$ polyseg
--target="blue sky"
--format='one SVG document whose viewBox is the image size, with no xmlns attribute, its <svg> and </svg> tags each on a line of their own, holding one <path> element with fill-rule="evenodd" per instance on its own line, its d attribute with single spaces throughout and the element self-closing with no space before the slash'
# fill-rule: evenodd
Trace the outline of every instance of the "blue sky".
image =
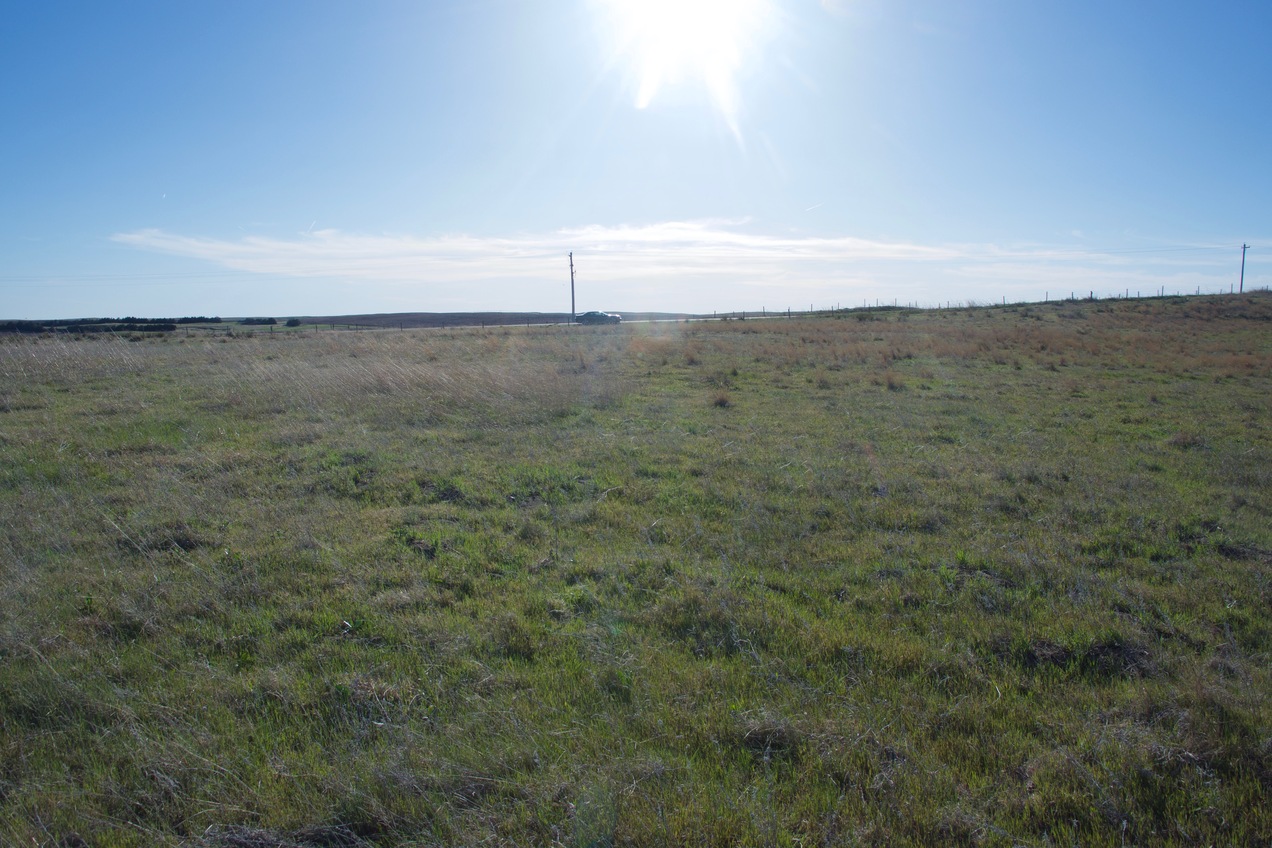
<svg viewBox="0 0 1272 848">
<path fill-rule="evenodd" d="M 1086 294 L 1225 291 L 1238 280 L 1242 243 L 1248 243 L 1246 287 L 1272 286 L 1272 50 L 1272 4 L 981 0 L 457 0 L 452 2 L 8 2 L 0 47 L 0 318 L 324 314 L 360 312 L 569 309 L 568 251 L 578 267 L 578 309 L 697 311 L 900 303 L 993 302 Z"/>
</svg>

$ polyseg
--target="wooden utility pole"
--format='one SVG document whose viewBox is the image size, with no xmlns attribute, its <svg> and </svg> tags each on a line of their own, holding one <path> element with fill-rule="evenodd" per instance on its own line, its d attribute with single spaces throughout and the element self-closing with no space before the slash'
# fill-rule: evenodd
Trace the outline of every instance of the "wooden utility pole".
<svg viewBox="0 0 1272 848">
<path fill-rule="evenodd" d="M 571 281 L 571 323 L 575 323 L 575 301 L 574 268 L 572 260 L 572 252 L 569 253 L 569 258 Z"/>
<path fill-rule="evenodd" d="M 1249 246 L 1243 242 L 1242 251 L 1242 257 L 1240 279 L 1240 293 L 1243 293 L 1244 287 L 1244 274 L 1245 256 Z"/>
</svg>

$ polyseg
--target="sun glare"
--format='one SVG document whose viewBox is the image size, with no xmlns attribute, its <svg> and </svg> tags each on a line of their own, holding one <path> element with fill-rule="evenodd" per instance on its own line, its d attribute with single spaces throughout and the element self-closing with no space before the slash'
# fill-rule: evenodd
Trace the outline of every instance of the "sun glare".
<svg viewBox="0 0 1272 848">
<path fill-rule="evenodd" d="M 736 134 L 739 99 L 737 77 L 762 30 L 767 14 L 768 0 L 606 0 L 618 38 L 618 52 L 627 61 L 636 84 L 635 104 L 639 109 L 649 106 L 664 86 L 695 81 L 703 85 Z"/>
</svg>

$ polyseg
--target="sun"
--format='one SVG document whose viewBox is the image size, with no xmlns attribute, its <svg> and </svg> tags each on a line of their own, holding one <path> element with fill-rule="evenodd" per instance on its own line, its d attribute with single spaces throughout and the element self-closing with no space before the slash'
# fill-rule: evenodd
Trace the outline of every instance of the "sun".
<svg viewBox="0 0 1272 848">
<path fill-rule="evenodd" d="M 769 0 L 603 0 L 617 39 L 616 52 L 627 64 L 636 84 L 635 106 L 643 109 L 650 105 L 665 86 L 691 82 L 701 84 L 736 133 L 739 102 L 737 78 L 760 36 L 769 16 Z"/>
</svg>

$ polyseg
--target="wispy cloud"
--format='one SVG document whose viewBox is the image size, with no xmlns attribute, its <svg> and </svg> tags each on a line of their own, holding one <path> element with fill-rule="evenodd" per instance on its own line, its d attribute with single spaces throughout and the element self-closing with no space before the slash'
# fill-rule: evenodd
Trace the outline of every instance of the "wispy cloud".
<svg viewBox="0 0 1272 848">
<path fill-rule="evenodd" d="M 116 234 L 113 241 L 140 249 L 202 260 L 225 268 L 274 277 L 309 278 L 391 284 L 400 282 L 454 284 L 494 281 L 540 285 L 568 279 L 565 255 L 572 251 L 581 274 L 593 285 L 603 284 L 625 308 L 703 309 L 716 305 L 728 309 L 739 299 L 778 306 L 788 299 L 799 302 L 837 290 L 845 303 L 864 298 L 885 296 L 929 303 L 951 299 L 998 299 L 999 295 L 1030 297 L 1072 286 L 1104 292 L 1150 290 L 1167 283 L 1175 288 L 1215 285 L 1225 261 L 1216 248 L 1167 246 L 1159 250 L 1099 251 L 1036 245 L 953 244 L 935 245 L 844 236 L 756 233 L 747 220 L 701 220 L 614 226 L 595 225 L 498 237 L 457 234 L 428 237 L 396 234 L 366 235 L 327 229 L 307 231 L 288 238 L 253 236 L 231 239 L 182 235 L 153 229 Z"/>
<path fill-rule="evenodd" d="M 351 234 L 329 229 L 308 231 L 289 238 L 251 236 L 235 239 L 188 236 L 151 229 L 113 235 L 113 241 L 140 249 L 204 260 L 229 268 L 262 274 L 307 277 L 353 277 L 363 279 L 418 279 L 431 276 L 471 279 L 491 277 L 537 275 L 548 262 L 554 271 L 566 253 L 588 254 L 589 260 L 616 277 L 687 272 L 748 277 L 771 271 L 789 272 L 800 263 L 838 263 L 871 260 L 947 261 L 966 256 L 966 249 L 842 237 L 833 238 L 760 235 L 744 232 L 745 220 L 704 220 L 643 225 L 589 226 L 507 237 L 378 235 Z"/>
</svg>

